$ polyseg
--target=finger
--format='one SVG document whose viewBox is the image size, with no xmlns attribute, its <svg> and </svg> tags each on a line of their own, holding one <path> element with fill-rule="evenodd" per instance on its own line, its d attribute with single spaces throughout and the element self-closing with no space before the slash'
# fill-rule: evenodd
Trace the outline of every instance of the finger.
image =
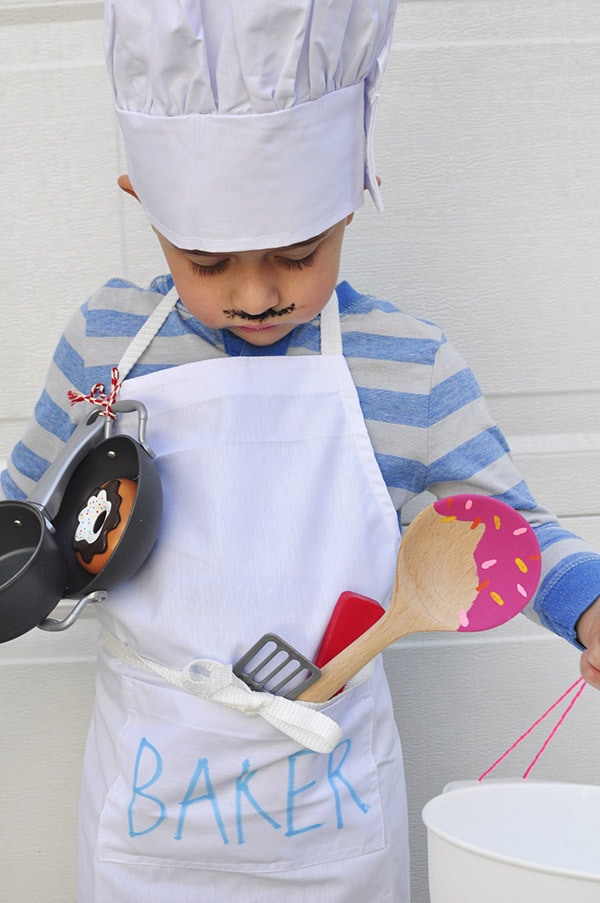
<svg viewBox="0 0 600 903">
<path fill-rule="evenodd" d="M 586 650 L 581 654 L 580 667 L 581 674 L 585 681 L 597 689 L 600 689 L 600 668 L 594 664 L 593 657 L 589 650 Z"/>
</svg>

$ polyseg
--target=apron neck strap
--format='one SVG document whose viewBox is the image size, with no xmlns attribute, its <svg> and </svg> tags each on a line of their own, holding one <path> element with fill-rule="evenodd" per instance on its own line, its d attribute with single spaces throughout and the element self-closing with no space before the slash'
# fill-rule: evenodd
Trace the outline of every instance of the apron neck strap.
<svg viewBox="0 0 600 903">
<path fill-rule="evenodd" d="M 118 365 L 119 379 L 124 380 L 148 347 L 168 317 L 178 300 L 178 295 L 174 286 L 164 297 L 145 322 L 124 353 Z M 321 340 L 321 354 L 334 355 L 342 355 L 342 343 L 341 328 L 337 296 L 335 291 L 321 312 L 320 318 Z"/>
<path fill-rule="evenodd" d="M 321 354 L 326 355 L 340 355 L 343 353 L 341 327 L 337 295 L 334 289 L 333 294 L 321 312 L 320 319 L 321 343 Z"/>
<path fill-rule="evenodd" d="M 163 325 L 178 300 L 178 295 L 174 286 L 164 297 L 135 336 L 125 351 L 118 365 L 119 377 L 121 381 L 125 379 L 133 367 L 141 357 Z"/>
</svg>

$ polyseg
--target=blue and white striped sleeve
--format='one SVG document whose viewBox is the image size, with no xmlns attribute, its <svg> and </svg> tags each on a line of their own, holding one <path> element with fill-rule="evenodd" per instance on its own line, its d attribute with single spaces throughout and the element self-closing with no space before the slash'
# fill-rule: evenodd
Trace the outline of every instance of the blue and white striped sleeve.
<svg viewBox="0 0 600 903">
<path fill-rule="evenodd" d="M 538 592 L 527 614 L 570 642 L 578 646 L 575 628 L 578 618 L 600 595 L 600 555 L 579 537 L 563 528 L 549 511 L 538 506 L 513 463 L 505 438 L 490 417 L 484 399 L 472 373 L 449 344 L 441 344 L 436 358 L 431 394 L 429 441 L 428 489 L 438 496 L 469 491 L 492 495 L 519 510 L 534 527 L 542 552 L 542 574 Z"/>
<path fill-rule="evenodd" d="M 112 367 L 116 365 L 134 335 L 172 284 L 168 277 L 157 277 L 146 290 L 119 279 L 111 280 L 92 295 L 70 319 L 53 355 L 42 393 L 21 439 L 14 448 L 5 470 L 0 476 L 0 496 L 19 499 L 26 497 L 62 448 L 79 419 L 84 415 L 85 405 L 71 406 L 67 395 L 70 389 L 87 395 L 97 382 L 109 387 Z M 173 312 L 145 358 L 146 362 L 137 366 L 132 376 L 177 364 L 193 358 L 204 346 L 199 338 L 186 329 L 179 316 Z"/>
<path fill-rule="evenodd" d="M 1 477 L 1 490 L 4 497 L 21 499 L 26 497 L 54 459 L 71 433 L 78 416 L 84 413 L 70 409 L 67 392 L 72 388 L 85 392 L 89 391 L 87 372 L 82 358 L 76 349 L 82 347 L 82 338 L 85 334 L 86 309 L 84 305 L 71 319 L 57 346 L 48 370 L 43 390 L 21 439 L 14 448 Z"/>
</svg>

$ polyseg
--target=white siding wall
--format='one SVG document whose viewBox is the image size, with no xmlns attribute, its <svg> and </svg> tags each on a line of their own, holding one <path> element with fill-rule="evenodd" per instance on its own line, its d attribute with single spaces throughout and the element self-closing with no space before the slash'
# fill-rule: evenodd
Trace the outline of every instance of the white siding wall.
<svg viewBox="0 0 600 903">
<path fill-rule="evenodd" d="M 349 229 L 343 274 L 358 287 L 394 299 L 408 311 L 440 323 L 471 364 L 534 492 L 600 549 L 600 307 L 600 192 L 599 165 L 600 4 L 595 0 L 400 0 L 396 35 L 379 120 L 378 157 L 387 209 L 382 217 L 366 206 Z M 0 459 L 7 456 L 36 399 L 51 351 L 71 310 L 107 277 L 121 275 L 143 282 L 164 268 L 156 245 L 138 210 L 114 186 L 123 163 L 101 51 L 101 2 L 0 0 L 0 169 L 3 264 L 1 307 Z M 578 676 L 577 652 L 521 618 L 517 623 L 485 636 L 409 639 L 389 650 L 387 661 L 404 742 L 413 826 L 414 902 L 427 902 L 425 842 L 419 809 L 451 779 L 478 776 Z M 76 800 L 81 754 L 92 693 L 94 622 L 89 617 L 67 634 L 53 637 L 36 631 L 0 648 L 1 741 L 0 746 L 0 903 L 67 903 L 74 899 Z M 599 782 L 600 698 L 589 689 L 536 769 L 537 777 Z M 502 774 L 521 774 L 544 734 L 502 767 Z"/>
</svg>

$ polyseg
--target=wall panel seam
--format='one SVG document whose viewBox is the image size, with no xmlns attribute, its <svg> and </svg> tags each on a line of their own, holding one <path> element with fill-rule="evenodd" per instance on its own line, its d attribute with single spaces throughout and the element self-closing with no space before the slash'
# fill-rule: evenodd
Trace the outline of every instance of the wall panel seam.
<svg viewBox="0 0 600 903">
<path fill-rule="evenodd" d="M 6 25 L 34 25 L 43 23 L 84 20 L 97 20 L 102 21 L 104 4 L 95 0 L 73 0 L 73 2 L 31 3 L 22 3 L 16 4 L 0 0 L 0 27 Z"/>
</svg>

